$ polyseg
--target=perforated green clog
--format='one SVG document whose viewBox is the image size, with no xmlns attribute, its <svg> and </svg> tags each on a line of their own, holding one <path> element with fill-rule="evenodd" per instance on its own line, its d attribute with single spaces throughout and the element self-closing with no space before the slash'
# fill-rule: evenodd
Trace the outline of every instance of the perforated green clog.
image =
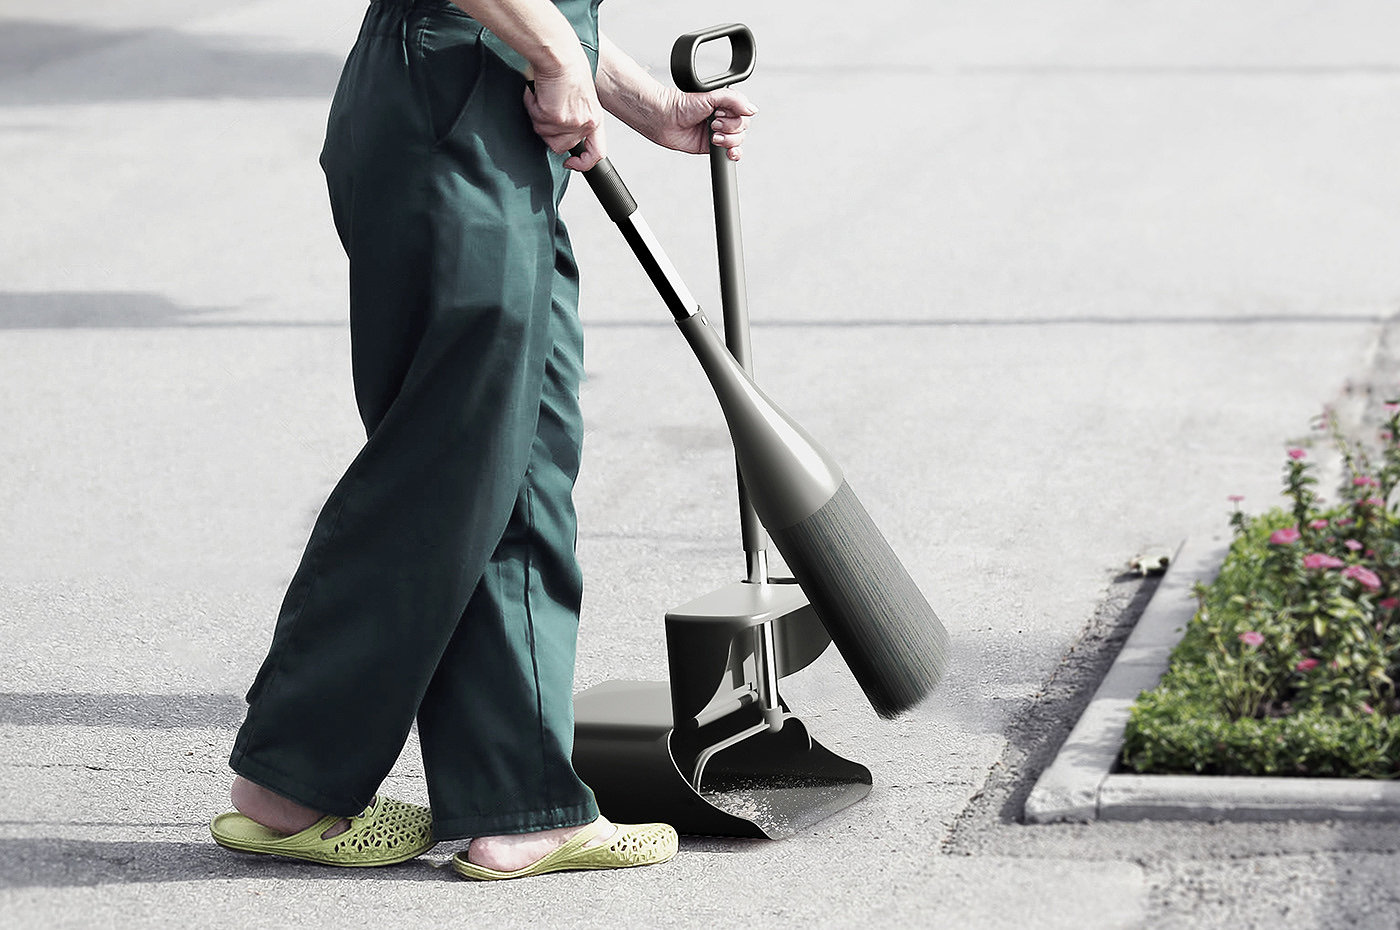
<svg viewBox="0 0 1400 930">
<path fill-rule="evenodd" d="M 480 880 L 497 880 L 532 876 L 555 871 L 622 868 L 660 863 L 671 859 L 678 850 L 678 837 L 675 829 L 666 824 L 614 825 L 601 818 L 585 827 L 558 848 L 530 865 L 518 870 L 505 872 L 495 870 L 469 862 L 466 851 L 455 854 L 452 861 L 453 869 L 465 877 Z M 615 829 L 609 842 L 590 847 L 589 843 Z"/>
<path fill-rule="evenodd" d="M 345 817 L 329 815 L 301 832 L 289 835 L 278 833 L 237 812 L 220 813 L 211 823 L 210 832 L 220 846 L 243 852 L 285 856 L 334 866 L 359 867 L 395 864 L 414 858 L 435 846 L 431 828 L 431 813 L 427 808 L 376 796 L 360 815 L 349 818 L 348 830 L 326 839 L 322 834 Z"/>
</svg>

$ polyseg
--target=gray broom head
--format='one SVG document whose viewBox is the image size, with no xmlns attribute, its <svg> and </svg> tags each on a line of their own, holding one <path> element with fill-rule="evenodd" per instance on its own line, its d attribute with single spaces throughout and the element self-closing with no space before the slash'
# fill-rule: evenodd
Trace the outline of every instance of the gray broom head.
<svg viewBox="0 0 1400 930">
<path fill-rule="evenodd" d="M 749 498 L 769 534 L 878 714 L 890 718 L 914 706 L 932 690 L 947 667 L 948 641 L 947 632 L 844 478 L 840 468 L 813 438 L 764 395 L 733 358 L 702 313 L 677 322 L 705 370 L 724 413 Z"/>
<path fill-rule="evenodd" d="M 887 719 L 911 708 L 929 694 L 948 666 L 949 640 L 943 626 L 848 484 L 843 481 L 835 495 L 821 508 L 802 521 L 786 527 L 769 527 L 770 535 L 877 713 Z"/>
</svg>

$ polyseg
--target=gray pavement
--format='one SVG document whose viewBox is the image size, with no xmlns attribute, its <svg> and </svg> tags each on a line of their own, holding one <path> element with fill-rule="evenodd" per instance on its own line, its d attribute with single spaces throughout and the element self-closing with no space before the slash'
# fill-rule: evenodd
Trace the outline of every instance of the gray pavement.
<svg viewBox="0 0 1400 930">
<path fill-rule="evenodd" d="M 628 873 L 563 875 L 501 886 L 466 884 L 428 863 L 355 874 L 233 856 L 211 846 L 204 823 L 226 805 L 226 755 L 241 703 L 314 514 L 361 440 L 349 388 L 344 275 L 315 160 L 330 93 L 363 9 L 359 0 L 19 4 L 0 0 L 0 632 L 0 925 L 25 927 L 538 925 L 1085 927 L 1393 927 L 1400 892 L 1393 825 L 1018 824 L 1019 806 L 1146 596 L 1120 573 L 1139 548 L 1220 532 L 1234 492 L 1258 509 L 1274 503 L 1283 448 L 1324 404 L 1393 386 L 1385 339 L 1399 306 L 1399 16 L 1388 2 L 1025 0 L 872 3 L 607 0 L 604 28 L 660 74 L 675 35 L 716 22 L 746 21 L 759 37 L 759 68 L 747 88 L 762 109 L 741 173 L 757 368 L 766 390 L 830 448 L 954 635 L 956 667 L 935 699 L 899 723 L 878 721 L 834 655 L 792 678 L 787 697 L 825 744 L 871 767 L 871 797 L 800 836 L 776 844 L 688 838 L 672 865 Z M 662 613 L 740 574 L 729 448 L 709 389 L 616 233 L 581 184 L 566 205 L 585 276 L 587 461 L 577 494 L 588 583 L 577 682 L 664 677 Z M 615 125 L 611 151 L 652 225 L 704 303 L 716 292 L 705 162 L 657 150 Z M 425 796 L 411 745 L 389 786 L 408 799 Z"/>
</svg>

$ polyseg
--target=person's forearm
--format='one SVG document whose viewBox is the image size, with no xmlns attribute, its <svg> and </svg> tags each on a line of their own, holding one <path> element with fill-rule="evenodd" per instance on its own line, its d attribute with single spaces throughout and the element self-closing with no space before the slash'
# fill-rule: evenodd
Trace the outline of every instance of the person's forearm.
<svg viewBox="0 0 1400 930">
<path fill-rule="evenodd" d="M 596 83 L 600 102 L 606 110 L 634 129 L 646 135 L 645 128 L 654 124 L 659 114 L 663 112 L 675 91 L 657 80 L 604 35 L 599 36 L 599 60 Z"/>
<path fill-rule="evenodd" d="M 547 0 L 451 0 L 455 4 L 485 26 L 528 61 L 538 76 L 557 75 L 583 54 L 578 38 L 568 21 L 555 5 Z"/>
</svg>

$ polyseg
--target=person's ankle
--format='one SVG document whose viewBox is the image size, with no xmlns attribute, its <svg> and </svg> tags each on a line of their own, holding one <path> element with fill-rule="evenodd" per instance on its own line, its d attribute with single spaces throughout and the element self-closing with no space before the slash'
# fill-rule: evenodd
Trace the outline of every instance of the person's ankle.
<svg viewBox="0 0 1400 930">
<path fill-rule="evenodd" d="M 307 829 L 322 819 L 325 814 L 306 807 L 240 776 L 235 776 L 230 792 L 230 799 L 235 809 L 252 820 L 271 830 L 290 835 Z M 349 825 L 348 820 L 340 820 L 322 835 L 327 838 L 345 831 Z"/>
</svg>

